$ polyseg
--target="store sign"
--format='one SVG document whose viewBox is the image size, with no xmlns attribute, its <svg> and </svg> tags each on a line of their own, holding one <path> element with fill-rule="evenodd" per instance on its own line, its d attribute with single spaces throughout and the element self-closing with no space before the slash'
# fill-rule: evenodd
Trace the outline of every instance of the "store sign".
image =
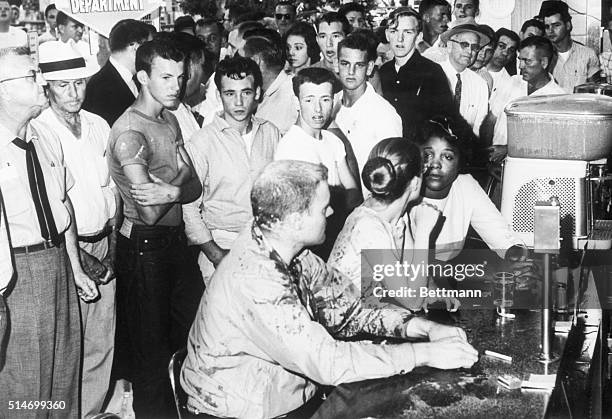
<svg viewBox="0 0 612 419">
<path fill-rule="evenodd" d="M 65 13 L 81 23 L 88 26 L 101 35 L 108 37 L 111 29 L 119 21 L 125 19 L 140 19 L 149 14 L 164 4 L 162 0 L 56 0 L 55 3 L 57 9 Z"/>
</svg>

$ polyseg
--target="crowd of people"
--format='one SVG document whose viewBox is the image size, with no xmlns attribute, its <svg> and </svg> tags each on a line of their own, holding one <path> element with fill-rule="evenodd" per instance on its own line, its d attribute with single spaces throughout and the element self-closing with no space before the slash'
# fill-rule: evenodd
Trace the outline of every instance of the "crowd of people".
<svg viewBox="0 0 612 419">
<path fill-rule="evenodd" d="M 419 263 L 453 260 L 464 247 L 470 226 L 502 258 L 517 262 L 528 253 L 477 181 L 480 167 L 503 161 L 507 150 L 505 105 L 521 96 L 571 93 L 575 86 L 600 77 L 596 52 L 571 39 L 572 23 L 566 2 L 544 1 L 538 16 L 525 22 L 519 33 L 478 24 L 479 0 L 421 0 L 419 10 L 404 6 L 392 10 L 377 29 L 371 27 L 367 9 L 352 2 L 314 17 L 289 1 L 279 1 L 271 18 L 233 5 L 222 22 L 213 17 L 177 19 L 173 31 L 159 32 L 149 24 L 129 19 L 118 22 L 109 34 L 109 58 L 97 66 L 76 42 L 77 22 L 50 6 L 44 15 L 57 21 L 39 48 L 38 69 L 22 41 L 0 49 L 0 130 L 6 136 L 0 143 L 0 405 L 1 417 L 90 417 L 102 411 L 112 382 L 121 378 L 133 383 L 133 408 L 138 418 L 169 418 L 177 415 L 167 369 L 172 353 L 187 346 L 180 384 L 188 397 L 186 408 L 192 415 L 241 418 L 302 417 L 317 404 L 318 387 L 407 373 L 419 365 L 448 369 L 471 366 L 479 357 L 461 328 L 429 322 L 419 313 L 436 299 L 406 298 L 375 304 L 365 298 L 368 290 L 362 283 L 362 250 L 385 249 Z M 437 288 L 432 278 L 422 274 L 408 285 L 405 278 L 383 280 L 387 289 L 407 285 Z M 418 343 L 387 345 L 355 340 L 363 335 L 421 339 Z M 0 45 L 3 41 L 3 8 L 0 0 Z M 449 308 L 457 309 L 459 301 L 443 299 Z"/>
</svg>

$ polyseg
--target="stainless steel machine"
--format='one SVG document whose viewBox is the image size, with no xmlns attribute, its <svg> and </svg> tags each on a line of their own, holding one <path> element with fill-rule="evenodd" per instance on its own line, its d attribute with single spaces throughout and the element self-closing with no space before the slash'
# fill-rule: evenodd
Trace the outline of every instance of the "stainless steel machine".
<svg viewBox="0 0 612 419">
<path fill-rule="evenodd" d="M 501 212 L 513 229 L 523 240 L 527 246 L 533 246 L 534 203 L 557 197 L 560 204 L 561 237 L 567 245 L 570 241 L 574 249 L 583 248 L 587 239 L 592 241 L 592 248 L 612 248 L 612 221 L 608 220 L 609 194 L 607 168 L 606 159 L 612 151 L 612 96 L 585 93 L 568 95 L 526 97 L 512 103 L 505 109 L 508 116 L 508 157 L 504 171 Z"/>
</svg>

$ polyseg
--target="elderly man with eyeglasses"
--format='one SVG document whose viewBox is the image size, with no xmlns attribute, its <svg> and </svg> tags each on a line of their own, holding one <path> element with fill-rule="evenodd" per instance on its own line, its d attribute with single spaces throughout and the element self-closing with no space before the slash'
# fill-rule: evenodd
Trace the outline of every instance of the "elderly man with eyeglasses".
<svg viewBox="0 0 612 419">
<path fill-rule="evenodd" d="M 444 34 L 443 39 L 447 44 L 448 58 L 440 64 L 446 75 L 453 96 L 455 107 L 471 127 L 475 135 L 478 136 L 480 127 L 488 111 L 488 87 L 486 81 L 476 73 L 468 68 L 475 60 L 477 55 L 481 48 L 491 41 L 478 25 L 470 24 L 464 24 L 456 26 Z"/>
<path fill-rule="evenodd" d="M 24 402 L 37 403 L 51 417 L 79 417 L 79 382 L 81 347 L 81 331 L 77 293 L 83 301 L 91 301 L 99 297 L 96 285 L 83 270 L 79 259 L 76 224 L 72 204 L 67 192 L 75 186 L 74 178 L 66 166 L 59 138 L 47 125 L 34 120 L 48 104 L 28 48 L 0 48 L 0 169 L 0 186 L 2 190 L 15 265 L 15 275 L 4 294 L 10 318 L 10 328 L 6 342 L 6 360 L 0 371 L 0 417 L 12 417 L 15 409 L 22 408 Z"/>
</svg>

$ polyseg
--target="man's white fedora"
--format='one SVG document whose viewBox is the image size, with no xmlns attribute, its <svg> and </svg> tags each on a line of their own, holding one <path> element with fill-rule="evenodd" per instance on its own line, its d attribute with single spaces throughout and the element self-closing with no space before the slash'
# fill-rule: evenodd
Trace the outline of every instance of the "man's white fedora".
<svg viewBox="0 0 612 419">
<path fill-rule="evenodd" d="M 50 41 L 44 43 L 39 46 L 39 67 L 45 80 L 69 80 L 85 78 L 92 76 L 97 70 L 87 66 L 84 58 L 70 43 L 66 43 L 59 41 Z"/>
</svg>

